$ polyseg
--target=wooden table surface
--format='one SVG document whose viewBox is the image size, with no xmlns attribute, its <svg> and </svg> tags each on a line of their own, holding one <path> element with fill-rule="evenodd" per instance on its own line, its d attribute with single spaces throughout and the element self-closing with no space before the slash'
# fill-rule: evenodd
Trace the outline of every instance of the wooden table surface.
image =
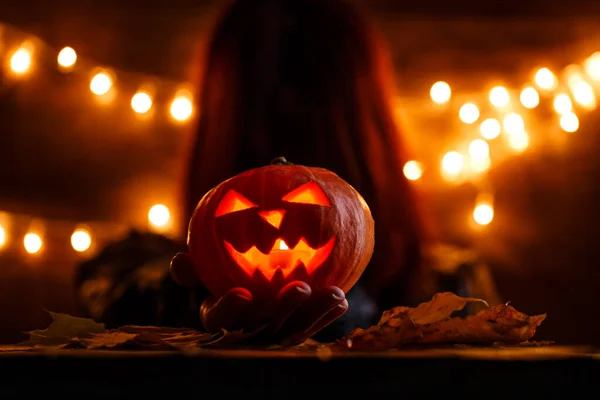
<svg viewBox="0 0 600 400">
<path fill-rule="evenodd" d="M 221 397 L 259 395 L 263 398 L 304 397 L 324 393 L 351 398 L 375 395 L 440 392 L 453 394 L 461 392 L 486 394 L 485 398 L 495 394 L 536 393 L 555 393 L 560 389 L 587 390 L 596 385 L 600 374 L 600 352 L 590 347 L 549 346 L 520 348 L 463 348 L 425 349 L 379 352 L 347 352 L 335 354 L 325 350 L 268 351 L 262 350 L 197 350 L 192 352 L 75 350 L 32 352 L 0 351 L 0 386 L 7 399 L 29 395 L 44 395 L 56 390 L 63 396 L 93 398 L 144 396 L 205 396 L 208 392 Z"/>
</svg>

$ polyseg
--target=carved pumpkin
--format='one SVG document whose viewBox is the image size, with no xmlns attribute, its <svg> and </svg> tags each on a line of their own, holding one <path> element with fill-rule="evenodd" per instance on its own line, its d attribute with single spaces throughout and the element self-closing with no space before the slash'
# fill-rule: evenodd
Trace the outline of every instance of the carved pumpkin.
<svg viewBox="0 0 600 400">
<path fill-rule="evenodd" d="M 247 171 L 223 182 L 208 192 L 200 201 L 190 221 L 188 237 L 188 248 L 199 278 L 214 295 L 220 296 L 233 287 L 246 287 L 256 298 L 273 296 L 290 281 L 300 280 L 310 284 L 313 290 L 334 285 L 347 292 L 358 280 L 371 258 L 374 246 L 374 222 L 368 206 L 360 194 L 346 182 L 328 170 L 291 164 L 279 157 L 271 165 Z"/>
</svg>

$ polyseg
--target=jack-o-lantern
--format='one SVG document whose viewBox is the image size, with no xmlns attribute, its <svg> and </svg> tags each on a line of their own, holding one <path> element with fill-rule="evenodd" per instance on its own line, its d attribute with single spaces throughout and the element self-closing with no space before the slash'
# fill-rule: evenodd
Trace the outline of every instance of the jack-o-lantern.
<svg viewBox="0 0 600 400">
<path fill-rule="evenodd" d="M 214 295 L 220 296 L 233 287 L 246 287 L 256 297 L 267 297 L 276 293 L 289 282 L 299 280 L 308 283 L 314 289 L 338 285 L 345 293 L 356 283 L 370 260 L 374 247 L 374 222 L 368 206 L 360 194 L 339 176 L 325 169 L 290 164 L 284 158 L 277 158 L 271 165 L 247 171 L 225 181 L 208 192 L 200 201 L 190 221 L 188 237 L 188 248 L 199 278 Z"/>
</svg>

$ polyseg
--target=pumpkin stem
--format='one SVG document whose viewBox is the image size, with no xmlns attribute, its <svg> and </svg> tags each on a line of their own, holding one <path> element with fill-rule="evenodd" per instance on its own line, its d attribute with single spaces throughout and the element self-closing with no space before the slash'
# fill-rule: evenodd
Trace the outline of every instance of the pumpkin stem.
<svg viewBox="0 0 600 400">
<path fill-rule="evenodd" d="M 278 158 L 273 159 L 270 164 L 273 165 L 280 165 L 289 166 L 294 165 L 285 159 L 285 157 L 276 157 Z"/>
</svg>

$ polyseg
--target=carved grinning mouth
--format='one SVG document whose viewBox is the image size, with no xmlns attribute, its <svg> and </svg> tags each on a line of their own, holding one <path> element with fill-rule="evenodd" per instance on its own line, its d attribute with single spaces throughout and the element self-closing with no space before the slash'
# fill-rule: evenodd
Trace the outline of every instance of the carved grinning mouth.
<svg viewBox="0 0 600 400">
<path fill-rule="evenodd" d="M 335 237 L 332 237 L 327 243 L 317 249 L 313 249 L 303 238 L 292 248 L 289 248 L 283 239 L 277 239 L 274 243 L 273 247 L 268 254 L 262 252 L 254 246 L 245 252 L 239 252 L 228 242 L 224 241 L 226 247 L 228 251 L 240 267 L 251 277 L 258 268 L 264 274 L 267 279 L 271 280 L 277 271 L 280 270 L 286 279 L 301 263 L 306 269 L 309 275 L 313 273 L 330 255 L 335 243 Z"/>
</svg>

